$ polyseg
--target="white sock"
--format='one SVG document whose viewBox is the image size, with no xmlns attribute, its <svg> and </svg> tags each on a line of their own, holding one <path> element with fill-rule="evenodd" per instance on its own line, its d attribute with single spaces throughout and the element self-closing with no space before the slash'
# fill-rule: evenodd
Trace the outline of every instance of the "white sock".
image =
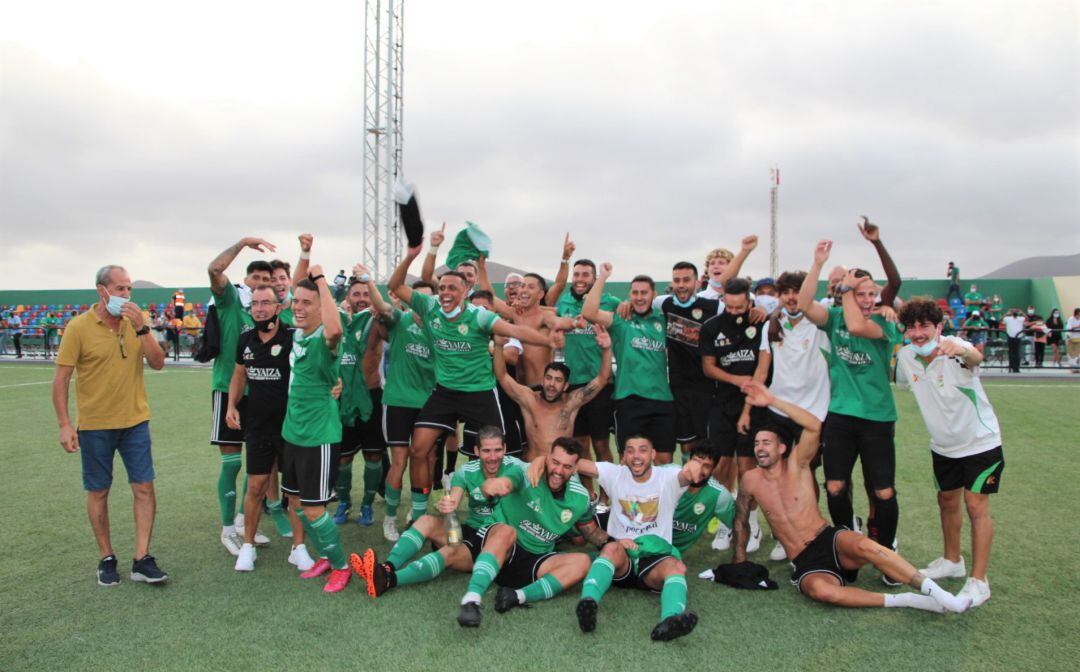
<svg viewBox="0 0 1080 672">
<path fill-rule="evenodd" d="M 749 524 L 751 536 L 756 536 L 760 530 L 759 513 L 759 509 L 755 509 L 750 512 L 749 519 Z"/>
<path fill-rule="evenodd" d="M 931 597 L 939 604 L 948 610 L 959 613 L 964 611 L 970 604 L 970 600 L 957 597 L 942 588 L 931 579 L 925 578 L 920 587 L 922 593 Z"/>
<path fill-rule="evenodd" d="M 467 592 L 462 599 L 461 602 L 462 605 L 472 602 L 472 603 L 481 604 L 481 595 L 474 592 Z"/>
<path fill-rule="evenodd" d="M 236 529 L 234 525 L 222 526 L 222 536 L 231 535 L 236 535 Z"/>
<path fill-rule="evenodd" d="M 523 590 L 519 589 L 515 591 L 518 602 L 518 604 L 525 604 L 526 600 Z"/>
<path fill-rule="evenodd" d="M 884 606 L 887 608 L 900 608 L 904 607 L 924 610 L 939 613 L 945 613 L 944 607 L 931 597 L 908 592 L 909 593 L 891 594 L 884 594 L 885 601 Z"/>
</svg>

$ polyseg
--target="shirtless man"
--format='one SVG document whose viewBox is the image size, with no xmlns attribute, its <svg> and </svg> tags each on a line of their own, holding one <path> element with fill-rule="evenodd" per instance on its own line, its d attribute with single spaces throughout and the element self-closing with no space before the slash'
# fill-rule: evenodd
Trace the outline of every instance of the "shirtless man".
<svg viewBox="0 0 1080 672">
<path fill-rule="evenodd" d="M 941 613 L 965 611 L 971 604 L 971 597 L 959 597 L 947 592 L 896 553 L 865 536 L 843 528 L 831 527 L 819 513 L 810 464 L 820 445 L 821 421 L 808 411 L 776 397 L 759 381 L 750 381 L 742 388 L 748 402 L 757 407 L 778 409 L 803 428 L 799 442 L 790 450 L 791 441 L 780 426 L 771 426 L 758 430 L 753 447 L 758 467 L 743 474 L 736 503 L 734 564 L 744 561 L 749 531 L 748 519 L 751 506 L 757 503 L 795 568 L 791 581 L 803 594 L 813 600 L 845 607 L 908 607 Z M 894 580 L 906 583 L 922 593 L 881 594 L 850 586 L 862 565 L 870 564 Z"/>
<path fill-rule="evenodd" d="M 572 436 L 576 416 L 579 409 L 593 399 L 607 385 L 611 371 L 611 337 L 603 328 L 597 324 L 595 337 L 597 344 L 601 349 L 601 367 L 598 375 L 584 386 L 568 392 L 570 372 L 565 364 L 553 362 L 546 365 L 540 389 L 535 391 L 531 388 L 517 382 L 507 371 L 502 348 L 504 339 L 497 337 L 494 351 L 494 370 L 496 378 L 503 389 L 519 406 L 522 412 L 529 450 L 528 460 L 545 455 L 556 438 Z"/>
</svg>

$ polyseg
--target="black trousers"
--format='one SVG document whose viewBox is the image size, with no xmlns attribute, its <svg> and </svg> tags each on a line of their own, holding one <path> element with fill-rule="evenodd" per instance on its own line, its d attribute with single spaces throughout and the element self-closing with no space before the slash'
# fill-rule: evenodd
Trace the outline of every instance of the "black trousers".
<svg viewBox="0 0 1080 672">
<path fill-rule="evenodd" d="M 1022 340 L 1021 338 L 1008 337 L 1008 352 L 1009 372 L 1020 372 L 1020 352 Z"/>
</svg>

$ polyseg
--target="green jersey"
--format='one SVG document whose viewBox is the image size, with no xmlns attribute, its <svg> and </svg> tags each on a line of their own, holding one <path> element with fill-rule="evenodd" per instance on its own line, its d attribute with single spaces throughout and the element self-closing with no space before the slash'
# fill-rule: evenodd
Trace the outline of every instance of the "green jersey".
<svg viewBox="0 0 1080 672">
<path fill-rule="evenodd" d="M 240 335 L 254 327 L 254 323 L 248 311 L 243 309 L 236 287 L 227 282 L 221 294 L 214 294 L 215 309 L 219 325 L 220 344 L 219 355 L 214 360 L 212 372 L 212 390 L 227 393 L 235 367 L 235 354 Z"/>
<path fill-rule="evenodd" d="M 290 327 L 295 327 L 295 322 L 291 305 L 282 310 L 278 315 L 279 321 L 283 324 Z"/>
<path fill-rule="evenodd" d="M 576 524 L 591 521 L 588 493 L 575 473 L 566 484 L 560 496 L 556 496 L 549 488 L 545 477 L 534 487 L 526 480 L 510 494 L 501 498 L 495 510 L 494 520 L 514 526 L 517 531 L 517 544 L 533 554 L 543 554 L 553 550 L 556 541 Z"/>
<path fill-rule="evenodd" d="M 467 392 L 489 391 L 495 388 L 492 360 L 488 348 L 493 326 L 500 319 L 496 313 L 470 304 L 465 304 L 454 320 L 447 319 L 441 312 L 438 298 L 413 291 L 410 305 L 421 318 L 430 336 L 434 355 L 436 383 L 451 390 Z"/>
<path fill-rule="evenodd" d="M 681 560 L 681 550 L 658 535 L 652 534 L 635 537 L 633 541 L 638 548 L 627 550 L 627 554 L 635 565 L 635 571 L 637 571 L 637 561 L 641 558 L 647 556 L 657 556 L 670 555 Z"/>
<path fill-rule="evenodd" d="M 297 446 L 312 447 L 341 442 L 342 428 L 336 400 L 332 397 L 331 388 L 336 384 L 339 373 L 338 359 L 335 353 L 328 348 L 324 336 L 324 327 L 321 325 L 309 334 L 305 334 L 299 329 L 294 330 L 294 340 L 290 358 L 290 375 L 286 413 L 281 436 L 287 441 Z"/>
<path fill-rule="evenodd" d="M 565 332 L 564 360 L 570 371 L 570 385 L 585 384 L 597 376 L 601 365 L 601 350 L 595 341 L 595 331 L 590 323 L 584 329 L 578 328 Z M 576 298 L 572 292 L 568 291 L 561 295 L 556 305 L 556 314 L 561 317 L 576 317 L 581 315 L 584 297 Z M 602 294 L 599 308 L 613 313 L 619 305 L 619 299 L 609 294 Z"/>
<path fill-rule="evenodd" d="M 498 499 L 490 499 L 481 492 L 481 486 L 488 477 L 484 472 L 481 460 L 473 459 L 458 467 L 451 478 L 451 488 L 458 487 L 463 489 L 468 502 L 469 514 L 464 523 L 476 529 L 481 529 L 495 522 L 494 511 Z M 506 477 L 512 481 L 516 490 L 524 484 L 528 464 L 512 456 L 505 456 L 495 477 Z"/>
<path fill-rule="evenodd" d="M 984 299 L 983 295 L 979 292 L 969 292 L 964 295 L 964 300 L 965 304 L 975 304 L 977 308 L 977 306 L 983 303 Z"/>
<path fill-rule="evenodd" d="M 383 392 L 383 403 L 388 406 L 422 409 L 434 387 L 435 381 L 435 365 L 431 348 L 431 340 L 425 329 L 415 321 L 413 311 L 404 312 L 395 308 L 393 313 L 382 318 L 387 327 L 389 343 L 389 368 Z"/>
<path fill-rule="evenodd" d="M 659 401 L 673 401 L 669 383 L 666 344 L 666 321 L 662 312 L 652 308 L 649 313 L 643 316 L 633 313 L 629 321 L 614 314 L 609 332 L 613 343 L 613 353 L 619 368 L 615 383 L 614 400 L 622 399 L 632 395 Z"/>
<path fill-rule="evenodd" d="M 340 346 L 340 375 L 343 385 L 339 403 L 341 424 L 352 427 L 369 419 L 373 408 L 373 404 L 363 372 L 362 363 L 372 322 L 372 315 L 370 311 L 365 310 L 350 318 L 346 313 L 338 312 L 343 326 L 343 337 Z"/>
<path fill-rule="evenodd" d="M 727 489 L 711 477 L 705 486 L 695 493 L 688 489 L 681 497 L 674 512 L 672 543 L 681 552 L 685 552 L 702 536 L 710 520 L 715 517 L 729 527 L 733 527 L 736 507 L 733 497 Z"/>
<path fill-rule="evenodd" d="M 870 319 L 881 327 L 884 337 L 879 339 L 870 339 L 851 335 L 846 326 L 842 307 L 828 308 L 828 320 L 819 328 L 827 333 L 832 347 L 832 355 L 829 359 L 829 369 L 831 389 L 829 412 L 843 414 L 878 422 L 896 422 L 897 414 L 889 378 L 893 348 L 902 342 L 902 337 L 896 325 L 887 321 L 879 315 L 872 315 Z"/>
</svg>

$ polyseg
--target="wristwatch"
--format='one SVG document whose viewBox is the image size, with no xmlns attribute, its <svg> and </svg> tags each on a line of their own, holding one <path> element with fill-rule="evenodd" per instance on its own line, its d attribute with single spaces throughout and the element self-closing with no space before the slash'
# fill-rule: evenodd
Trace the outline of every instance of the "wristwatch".
<svg viewBox="0 0 1080 672">
<path fill-rule="evenodd" d="M 838 289 L 841 294 L 849 292 L 855 288 L 853 286 L 845 284 L 839 284 Z"/>
<path fill-rule="evenodd" d="M 135 336 L 140 336 L 148 334 L 150 331 L 150 326 L 144 325 L 143 327 L 135 331 Z"/>
</svg>

